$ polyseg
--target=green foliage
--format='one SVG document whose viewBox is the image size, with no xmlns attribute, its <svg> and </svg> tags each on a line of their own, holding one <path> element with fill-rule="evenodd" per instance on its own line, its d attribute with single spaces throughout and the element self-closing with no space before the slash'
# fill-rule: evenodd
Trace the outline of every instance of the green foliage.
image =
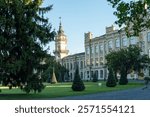
<svg viewBox="0 0 150 117">
<path fill-rule="evenodd" d="M 51 30 L 51 26 L 48 21 L 44 16 L 44 14 L 52 9 L 52 6 L 44 7 L 46 8 L 41 8 L 40 4 L 42 4 L 39 2 L 44 0 L 32 0 L 32 2 L 29 1 L 31 0 L 13 0 L 9 2 L 5 0 L 1 0 L 0 5 L 0 12 L 1 16 L 0 19 L 0 50 L 0 76 L 2 79 L 4 85 L 10 86 L 10 88 L 13 86 L 18 86 L 21 88 L 25 86 L 27 83 L 28 90 L 24 90 L 30 93 L 30 90 L 35 90 L 35 83 L 40 84 L 40 81 L 36 79 L 38 79 L 38 74 L 42 71 L 42 67 L 43 65 L 41 63 L 47 54 L 47 50 L 44 50 L 44 45 L 48 43 L 52 40 L 53 37 L 50 31 Z M 32 81 L 32 77 L 38 81 L 35 82 Z M 29 86 L 30 79 L 31 81 L 30 85 Z M 36 90 L 40 91 L 40 88 Z M 37 73 L 34 72 L 36 69 Z"/>
<path fill-rule="evenodd" d="M 49 82 L 50 84 L 53 72 L 53 67 L 55 70 L 55 74 L 58 82 L 64 82 L 65 81 L 64 77 L 66 72 L 68 72 L 68 70 L 58 62 L 56 62 L 55 58 L 53 56 L 47 55 L 49 56 L 45 57 L 45 65 L 43 65 L 43 71 L 41 75 L 43 79 L 44 82 Z"/>
<path fill-rule="evenodd" d="M 140 72 L 141 69 L 148 64 L 150 60 L 149 59 L 147 55 L 142 55 L 140 54 L 141 50 L 138 46 L 131 46 L 131 45 L 128 47 L 123 49 L 117 50 L 119 51 L 114 51 L 106 55 L 107 65 L 107 66 L 112 68 L 114 73 L 115 73 L 115 78 L 118 71 L 121 74 L 121 84 L 123 83 L 122 82 L 126 82 L 124 83 L 123 84 L 126 84 L 127 82 L 127 78 L 126 78 L 128 73 L 132 70 L 139 72 Z M 122 80 L 124 80 L 126 81 L 122 81 Z M 125 79 L 123 79 L 124 77 Z"/>
<path fill-rule="evenodd" d="M 96 72 L 94 72 L 93 78 L 93 82 L 98 82 L 98 78 Z"/>
<path fill-rule="evenodd" d="M 146 81 L 150 81 L 150 77 L 144 77 L 145 82 Z"/>
<path fill-rule="evenodd" d="M 126 67 L 125 69 L 123 65 L 120 71 L 121 76 L 120 77 L 119 84 L 122 85 L 127 85 L 128 83 L 127 74 Z"/>
<path fill-rule="evenodd" d="M 116 80 L 116 82 L 118 82 L 117 71 L 118 70 L 115 71 L 114 69 L 114 76 Z"/>
<path fill-rule="evenodd" d="M 42 79 L 35 75 L 34 75 L 31 77 L 30 78 L 27 82 L 27 85 L 26 83 L 23 89 L 23 91 L 28 92 L 26 93 L 30 93 L 32 90 L 35 94 L 37 92 L 41 92 L 42 90 L 42 88 L 43 90 L 45 86 L 42 84 Z"/>
<path fill-rule="evenodd" d="M 138 36 L 140 32 L 146 29 L 149 29 L 150 28 L 150 24 L 149 13 L 148 13 L 150 9 L 150 1 L 148 0 L 143 0 L 145 1 L 139 0 L 134 1 L 132 0 L 129 2 L 122 0 L 106 0 L 111 3 L 113 8 L 117 9 L 116 10 L 114 13 L 114 15 L 116 15 L 118 19 L 116 22 L 120 27 L 125 25 L 127 27 L 125 28 L 127 36 L 135 35 Z M 130 31 L 133 30 L 133 33 Z M 132 24 L 132 28 L 131 26 Z"/>
<path fill-rule="evenodd" d="M 45 88 L 42 92 L 37 95 L 38 94 L 33 94 L 29 95 L 25 94 L 22 92 L 17 88 L 13 88 L 12 90 L 6 89 L 2 89 L 2 95 L 0 96 L 0 100 L 35 100 L 46 99 L 63 97 L 70 96 L 84 95 L 88 94 L 99 93 L 109 92 L 108 93 L 111 91 L 125 90 L 135 88 L 144 86 L 142 85 L 144 84 L 136 81 L 135 82 L 131 82 L 127 85 L 125 86 L 119 85 L 115 87 L 111 88 L 105 86 L 106 82 L 102 81 L 99 82 L 102 83 L 101 87 L 92 82 L 84 82 L 84 83 L 86 87 L 86 91 L 80 92 L 76 92 L 72 91 L 67 87 L 71 87 L 72 83 L 71 82 L 55 84 L 49 84 L 47 83 Z M 61 88 L 58 88 L 59 87 Z"/>
<path fill-rule="evenodd" d="M 112 68 L 109 68 L 109 72 L 108 77 L 106 84 L 107 87 L 115 87 L 117 85 L 116 80 L 114 76 Z"/>
<path fill-rule="evenodd" d="M 85 90 L 85 87 L 83 82 L 80 77 L 79 72 L 78 66 L 77 65 L 75 72 L 74 78 L 72 86 L 72 90 L 75 91 L 81 91 Z"/>
</svg>

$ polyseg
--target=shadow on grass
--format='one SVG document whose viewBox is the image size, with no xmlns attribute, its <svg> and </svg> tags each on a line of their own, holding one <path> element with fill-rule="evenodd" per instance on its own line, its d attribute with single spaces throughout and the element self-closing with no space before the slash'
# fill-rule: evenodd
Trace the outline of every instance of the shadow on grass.
<svg viewBox="0 0 150 117">
<path fill-rule="evenodd" d="M 28 99 L 33 99 L 31 98 L 35 95 L 34 94 L 30 94 L 22 93 L 18 94 L 20 93 L 16 94 L 6 94 L 0 93 L 0 100 L 19 100 L 17 99 L 21 100 L 19 99 L 23 100 Z"/>
</svg>

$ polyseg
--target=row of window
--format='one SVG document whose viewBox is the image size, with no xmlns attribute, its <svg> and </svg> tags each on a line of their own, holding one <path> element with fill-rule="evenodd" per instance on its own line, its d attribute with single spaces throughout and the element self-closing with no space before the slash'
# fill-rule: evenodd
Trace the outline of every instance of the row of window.
<svg viewBox="0 0 150 117">
<path fill-rule="evenodd" d="M 86 59 L 86 65 L 89 66 L 89 65 L 94 66 L 95 63 L 95 66 L 102 65 L 104 64 L 104 60 L 103 57 L 98 58 L 100 59 L 96 58 L 95 58 L 95 62 L 94 64 L 94 59 L 92 58 L 91 57 L 91 62 L 90 64 L 90 59 Z"/>
<path fill-rule="evenodd" d="M 73 81 L 73 74 L 71 72 L 69 76 L 71 81 L 72 79 Z M 83 76 L 83 72 L 80 72 L 80 76 L 82 80 L 84 77 Z"/>
<path fill-rule="evenodd" d="M 102 70 L 100 70 L 100 73 L 97 69 L 95 72 L 97 78 L 99 78 L 99 74 L 101 79 L 102 78 L 104 77 L 104 71 Z M 90 72 L 88 70 L 87 73 L 87 78 L 90 78 Z M 91 71 L 91 77 L 93 78 L 94 76 L 94 71 Z"/>
<path fill-rule="evenodd" d="M 95 65 L 95 66 L 102 65 L 104 64 L 104 60 L 103 57 L 100 57 L 100 58 L 95 58 L 95 60 L 92 57 L 90 62 L 90 59 L 87 58 L 86 60 L 86 64 L 87 66 L 91 65 L 91 66 L 94 66 Z M 82 69 L 85 68 L 86 66 L 85 66 L 85 61 L 75 62 L 74 63 L 64 63 L 64 66 L 66 69 L 71 70 L 75 69 L 76 66 L 76 64 L 79 66 L 80 69 Z M 91 62 L 91 63 L 90 63 Z"/>
<path fill-rule="evenodd" d="M 83 69 L 85 66 L 85 62 L 83 61 L 79 61 L 81 62 L 68 63 L 64 63 L 64 66 L 65 68 L 70 70 L 75 69 L 76 65 L 76 63 L 79 67 L 79 68 Z"/>
<path fill-rule="evenodd" d="M 95 46 L 95 48 L 92 44 L 91 47 L 86 47 L 86 54 L 89 55 L 90 53 L 90 48 L 91 50 L 91 54 L 94 54 L 94 50 L 95 50 L 95 54 L 98 54 L 98 50 L 100 54 L 101 53 L 102 54 L 105 49 L 106 51 L 106 49 L 108 45 L 108 50 L 113 49 L 114 44 L 112 43 L 114 43 L 113 40 L 109 40 L 111 41 L 108 41 L 108 43 L 100 44 L 101 45 L 96 44 Z M 128 46 L 129 39 L 127 38 L 123 38 L 122 41 L 122 46 L 126 46 L 124 47 Z M 135 37 L 131 37 L 130 40 L 130 44 L 133 45 L 137 44 L 137 38 Z M 116 48 L 120 48 L 121 46 L 121 40 L 120 39 L 116 39 L 115 42 L 115 46 Z"/>
<path fill-rule="evenodd" d="M 104 74 L 103 70 L 100 70 L 100 73 L 97 69 L 95 72 L 97 78 L 99 78 L 100 75 L 100 79 L 101 78 L 105 77 L 103 76 Z M 86 73 L 87 73 L 87 78 L 91 78 L 90 77 L 89 71 L 85 72 L 81 72 L 80 73 L 81 80 L 82 78 L 83 80 L 85 75 L 86 77 Z M 92 70 L 91 72 L 91 76 L 93 79 L 94 75 L 94 72 Z M 70 73 L 70 79 L 73 80 L 73 75 L 74 74 Z M 84 75 L 82 74 L 84 73 Z"/>
</svg>

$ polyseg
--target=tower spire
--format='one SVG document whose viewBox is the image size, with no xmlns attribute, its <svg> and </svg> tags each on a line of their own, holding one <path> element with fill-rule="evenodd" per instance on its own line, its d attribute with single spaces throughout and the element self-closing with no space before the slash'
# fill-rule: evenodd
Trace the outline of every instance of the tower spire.
<svg viewBox="0 0 150 117">
<path fill-rule="evenodd" d="M 64 33 L 61 21 L 61 17 L 59 17 L 60 21 L 59 27 L 58 34 L 64 34 Z"/>
<path fill-rule="evenodd" d="M 60 21 L 60 26 L 62 26 L 61 21 L 61 17 L 59 17 Z"/>
</svg>

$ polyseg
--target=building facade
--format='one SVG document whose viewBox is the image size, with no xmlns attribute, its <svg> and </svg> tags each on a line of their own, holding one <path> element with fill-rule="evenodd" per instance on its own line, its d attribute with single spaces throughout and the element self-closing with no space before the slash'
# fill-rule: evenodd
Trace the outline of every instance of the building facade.
<svg viewBox="0 0 150 117">
<path fill-rule="evenodd" d="M 70 80 L 73 80 L 74 76 L 75 68 L 75 62 L 77 62 L 79 67 L 79 71 L 80 75 L 83 80 L 92 80 L 93 76 L 94 72 L 99 80 L 103 80 L 107 79 L 108 71 L 107 72 L 106 61 L 105 56 L 113 50 L 120 50 L 118 49 L 129 47 L 129 45 L 139 45 L 142 49 L 142 53 L 140 54 L 147 54 L 150 58 L 150 31 L 143 31 L 138 37 L 134 36 L 133 36 L 129 38 L 126 35 L 124 29 L 118 30 L 115 29 L 114 26 L 109 26 L 111 27 L 106 27 L 106 32 L 105 34 L 98 37 L 93 37 L 92 33 L 90 32 L 84 34 L 84 42 L 85 52 L 67 56 L 60 58 L 60 61 L 62 65 L 66 67 L 69 71 L 69 74 Z M 134 79 L 138 78 L 138 75 L 136 74 L 128 74 L 128 78 L 134 78 Z M 149 72 L 145 70 L 144 72 Z"/>
</svg>

